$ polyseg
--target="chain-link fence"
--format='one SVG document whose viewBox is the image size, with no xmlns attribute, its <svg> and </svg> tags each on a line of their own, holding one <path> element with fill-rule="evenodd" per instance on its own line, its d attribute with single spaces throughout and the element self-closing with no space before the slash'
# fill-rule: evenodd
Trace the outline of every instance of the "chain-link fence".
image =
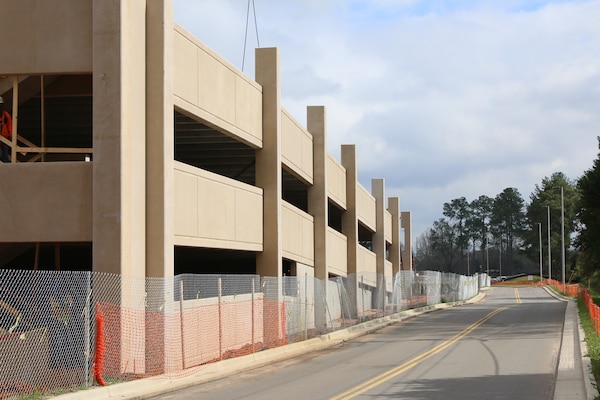
<svg viewBox="0 0 600 400">
<path fill-rule="evenodd" d="M 476 295 L 480 287 L 489 285 L 489 276 L 468 277 L 436 272 L 419 272 L 401 271 L 390 281 L 379 275 L 351 275 L 322 281 L 309 276 L 265 277 L 254 275 L 197 275 L 185 274 L 170 278 L 139 278 L 104 273 L 0 270 L 0 399 L 31 392 L 90 386 L 101 379 L 110 382 L 151 376 L 183 374 L 209 363 L 311 338 L 329 332 L 345 328 L 369 319 L 428 304 L 464 300 Z"/>
</svg>

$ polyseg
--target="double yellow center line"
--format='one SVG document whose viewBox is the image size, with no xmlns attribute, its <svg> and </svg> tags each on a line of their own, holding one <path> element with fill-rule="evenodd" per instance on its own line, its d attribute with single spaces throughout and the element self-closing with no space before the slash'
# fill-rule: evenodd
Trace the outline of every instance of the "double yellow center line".
<svg viewBox="0 0 600 400">
<path fill-rule="evenodd" d="M 519 292 L 517 288 L 514 288 L 515 297 L 516 301 L 516 303 L 522 303 Z"/>
<path fill-rule="evenodd" d="M 454 344 L 470 333 L 484 323 L 497 314 L 513 306 L 507 306 L 494 310 L 459 333 L 429 350 L 416 357 L 373 378 L 330 399 L 331 400 L 344 400 L 351 399 L 411 369 L 424 361 L 437 354 Z"/>
</svg>

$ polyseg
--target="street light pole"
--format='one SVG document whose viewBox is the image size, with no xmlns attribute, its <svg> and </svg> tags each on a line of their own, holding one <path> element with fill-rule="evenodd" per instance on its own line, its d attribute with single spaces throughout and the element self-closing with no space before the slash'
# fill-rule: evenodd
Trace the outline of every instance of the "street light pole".
<svg viewBox="0 0 600 400">
<path fill-rule="evenodd" d="M 550 206 L 548 205 L 546 206 L 547 210 L 548 230 L 547 236 L 548 246 L 548 256 L 549 258 L 548 263 L 549 279 L 552 279 L 552 271 L 551 250 L 551 245 L 550 220 Z"/>
<path fill-rule="evenodd" d="M 563 186 L 560 186 L 561 192 L 561 227 L 562 231 L 561 235 L 561 252 L 562 274 L 562 281 L 563 287 L 565 284 L 565 272 L 566 274 L 565 265 L 565 239 L 564 234 L 565 236 L 564 227 L 564 205 Z"/>
<path fill-rule="evenodd" d="M 501 254 L 502 246 L 502 238 L 500 241 L 499 258 L 499 271 L 501 277 L 502 275 L 502 258 Z"/>
<path fill-rule="evenodd" d="M 470 249 L 469 248 L 469 244 L 467 247 L 467 275 L 470 276 L 470 264 L 469 253 Z"/>
<path fill-rule="evenodd" d="M 489 277 L 489 253 L 487 243 L 486 244 L 486 264 L 487 274 Z"/>
<path fill-rule="evenodd" d="M 543 269 L 542 250 L 542 235 L 541 228 L 542 224 L 540 223 L 536 223 L 537 226 L 538 224 L 539 238 L 539 256 L 540 276 L 540 283 L 543 279 Z"/>
</svg>

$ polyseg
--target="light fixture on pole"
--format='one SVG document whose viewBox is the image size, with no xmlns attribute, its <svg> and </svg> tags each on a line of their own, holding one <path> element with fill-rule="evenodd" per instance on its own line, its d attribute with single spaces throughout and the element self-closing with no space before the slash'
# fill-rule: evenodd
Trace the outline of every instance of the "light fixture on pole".
<svg viewBox="0 0 600 400">
<path fill-rule="evenodd" d="M 540 282 L 544 281 L 543 280 L 543 269 L 542 250 L 542 235 L 541 228 L 542 224 L 540 223 L 536 223 L 537 226 L 538 224 L 539 240 L 539 257 L 540 277 Z"/>
</svg>

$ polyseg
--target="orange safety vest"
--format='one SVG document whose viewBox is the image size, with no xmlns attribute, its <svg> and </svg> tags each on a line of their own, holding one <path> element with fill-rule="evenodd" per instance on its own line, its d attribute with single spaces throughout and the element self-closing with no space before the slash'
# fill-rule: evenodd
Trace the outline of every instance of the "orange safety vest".
<svg viewBox="0 0 600 400">
<path fill-rule="evenodd" d="M 8 139 L 12 139 L 12 120 L 10 114 L 6 111 L 4 111 L 1 116 L 0 119 L 0 124 L 1 130 L 0 134 L 4 137 Z"/>
</svg>

